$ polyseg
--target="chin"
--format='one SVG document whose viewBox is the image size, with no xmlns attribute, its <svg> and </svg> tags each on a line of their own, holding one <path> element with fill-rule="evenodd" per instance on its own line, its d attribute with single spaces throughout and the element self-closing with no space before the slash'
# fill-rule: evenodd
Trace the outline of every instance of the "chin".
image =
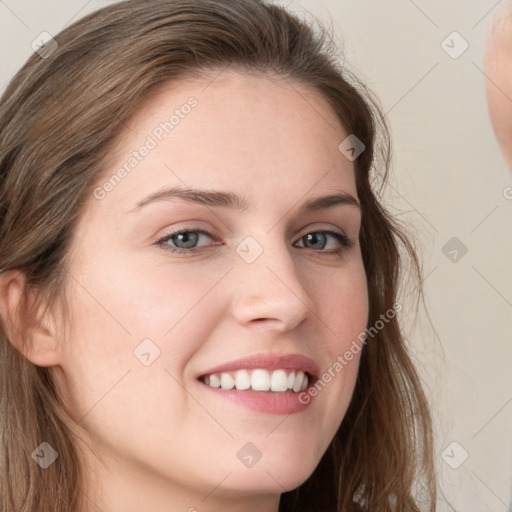
<svg viewBox="0 0 512 512">
<path fill-rule="evenodd" d="M 277 443 L 272 444 L 269 439 L 261 451 L 261 458 L 251 467 L 244 467 L 242 463 L 236 466 L 235 470 L 225 483 L 234 488 L 244 489 L 248 492 L 278 493 L 280 494 L 297 488 L 309 478 L 317 466 L 323 453 L 314 449 L 311 442 L 302 438 L 302 443 L 287 446 Z"/>
<path fill-rule="evenodd" d="M 298 487 L 310 477 L 316 466 L 300 467 L 283 464 L 279 466 L 274 466 L 269 469 L 263 466 L 259 468 L 255 467 L 251 469 L 236 469 L 225 482 L 225 489 L 229 488 L 234 492 L 240 491 L 245 493 L 266 494 L 281 494 L 292 490 Z"/>
</svg>

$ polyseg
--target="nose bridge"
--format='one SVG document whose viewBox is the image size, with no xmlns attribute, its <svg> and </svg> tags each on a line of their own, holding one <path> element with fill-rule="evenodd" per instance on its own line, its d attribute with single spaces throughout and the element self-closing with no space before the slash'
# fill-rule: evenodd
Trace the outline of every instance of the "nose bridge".
<svg viewBox="0 0 512 512">
<path fill-rule="evenodd" d="M 315 307 L 307 286 L 297 268 L 290 250 L 285 241 L 279 234 L 278 230 L 248 236 L 241 241 L 236 248 L 238 259 L 236 263 L 236 289 L 233 311 L 238 320 L 243 323 L 252 320 L 274 319 L 280 321 L 283 328 L 292 328 L 299 323 L 309 314 L 315 314 Z"/>
</svg>

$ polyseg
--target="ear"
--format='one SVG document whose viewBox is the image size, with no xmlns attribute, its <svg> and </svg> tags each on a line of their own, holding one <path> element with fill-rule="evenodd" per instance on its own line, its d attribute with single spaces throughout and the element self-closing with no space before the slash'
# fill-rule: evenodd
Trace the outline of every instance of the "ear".
<svg viewBox="0 0 512 512">
<path fill-rule="evenodd" d="M 34 364 L 40 366 L 53 366 L 61 363 L 57 333 L 53 319 L 48 317 L 41 318 L 41 311 L 32 311 L 36 292 L 32 290 L 26 291 L 26 276 L 20 270 L 10 270 L 0 274 L 0 314 L 9 342 L 24 356 Z M 28 294 L 26 304 L 23 300 L 25 292 Z"/>
</svg>

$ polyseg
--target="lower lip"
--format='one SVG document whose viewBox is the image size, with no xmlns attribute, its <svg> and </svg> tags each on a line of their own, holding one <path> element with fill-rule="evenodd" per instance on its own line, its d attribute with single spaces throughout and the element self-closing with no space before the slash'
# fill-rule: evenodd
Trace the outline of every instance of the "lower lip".
<svg viewBox="0 0 512 512">
<path fill-rule="evenodd" d="M 200 382 L 201 386 L 212 393 L 233 403 L 261 413 L 277 415 L 285 415 L 297 413 L 303 411 L 309 407 L 313 398 L 308 392 L 311 386 L 300 392 L 273 392 L 269 391 L 239 390 L 226 390 L 209 386 Z"/>
</svg>

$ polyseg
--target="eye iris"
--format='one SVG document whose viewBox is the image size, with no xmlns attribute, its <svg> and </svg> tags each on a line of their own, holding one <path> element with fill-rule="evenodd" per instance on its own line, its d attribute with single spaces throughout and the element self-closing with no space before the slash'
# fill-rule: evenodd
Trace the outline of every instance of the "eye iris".
<svg viewBox="0 0 512 512">
<path fill-rule="evenodd" d="M 177 239 L 178 243 L 178 244 L 182 242 L 186 245 L 179 248 L 192 248 L 197 242 L 199 234 L 198 233 L 190 232 L 185 232 L 176 235 L 173 237 L 173 241 L 175 244 Z"/>
<path fill-rule="evenodd" d="M 307 235 L 306 236 L 307 242 L 313 242 L 313 246 L 316 242 L 318 244 L 319 239 L 320 241 L 320 246 L 322 247 L 313 247 L 315 248 L 319 248 L 321 249 L 325 247 L 326 239 L 326 235 L 322 233 L 311 233 Z"/>
</svg>

